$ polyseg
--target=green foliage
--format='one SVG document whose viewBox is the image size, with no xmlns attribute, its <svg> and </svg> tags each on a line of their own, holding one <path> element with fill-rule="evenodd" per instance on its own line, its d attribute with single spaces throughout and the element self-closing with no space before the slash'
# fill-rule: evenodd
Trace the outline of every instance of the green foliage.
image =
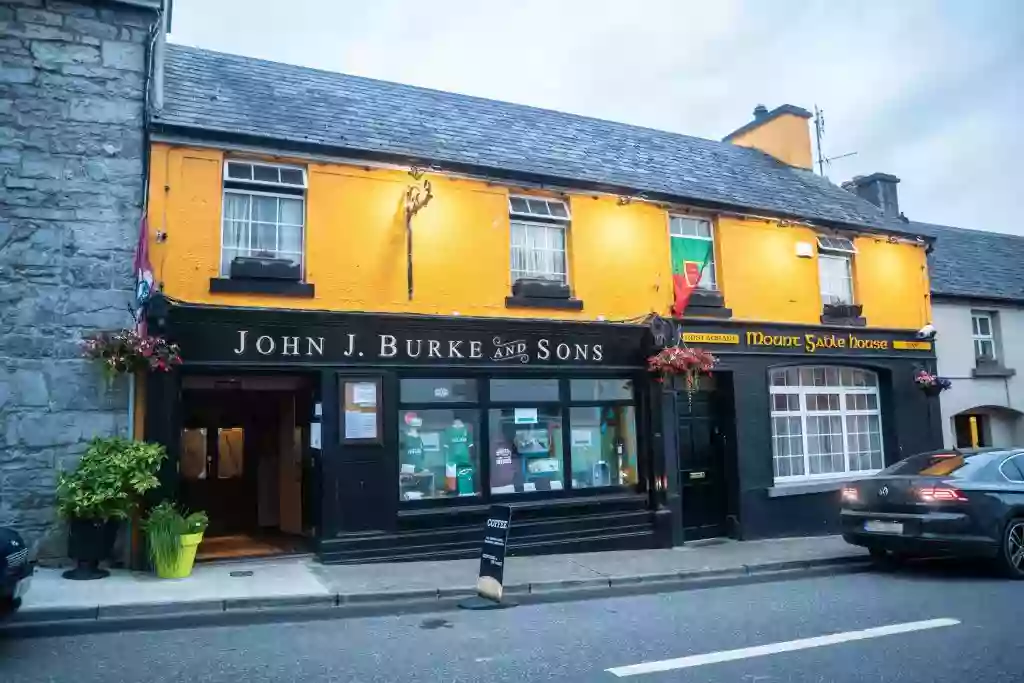
<svg viewBox="0 0 1024 683">
<path fill-rule="evenodd" d="M 143 528 L 147 536 L 149 555 L 154 565 L 169 566 L 176 561 L 181 548 L 180 537 L 185 534 L 199 533 L 206 529 L 208 522 L 207 513 L 199 511 L 184 515 L 173 502 L 163 501 L 152 509 L 143 524 Z"/>
<path fill-rule="evenodd" d="M 65 519 L 93 519 L 98 520 L 127 519 L 144 493 L 157 487 L 159 483 L 156 474 L 167 453 L 163 446 L 115 437 L 92 439 L 74 471 L 59 473 L 57 489 L 58 512 Z"/>
<path fill-rule="evenodd" d="M 203 511 L 198 511 L 188 514 L 185 518 L 185 524 L 187 529 L 186 533 L 193 534 L 203 532 L 207 528 L 209 520 L 207 514 Z"/>
</svg>

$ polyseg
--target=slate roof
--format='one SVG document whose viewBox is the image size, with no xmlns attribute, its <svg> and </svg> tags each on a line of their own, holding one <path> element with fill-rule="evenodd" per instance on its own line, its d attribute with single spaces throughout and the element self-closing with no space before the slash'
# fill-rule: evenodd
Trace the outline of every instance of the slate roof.
<svg viewBox="0 0 1024 683">
<path fill-rule="evenodd" d="M 975 230 L 911 221 L 907 226 L 914 232 L 935 238 L 933 251 L 929 257 L 929 271 L 932 293 L 937 296 L 959 297 L 1024 302 L 1024 236 Z"/>
<path fill-rule="evenodd" d="M 906 225 L 886 221 L 875 206 L 809 171 L 791 167 L 759 151 L 725 143 L 570 114 L 169 44 L 165 76 L 165 105 L 153 122 L 156 131 L 201 134 L 211 137 L 248 136 L 286 146 L 319 147 L 365 156 L 433 162 L 453 170 L 468 168 L 507 177 L 529 176 L 576 185 L 623 189 L 649 196 L 814 221 L 825 225 L 910 232 Z"/>
</svg>

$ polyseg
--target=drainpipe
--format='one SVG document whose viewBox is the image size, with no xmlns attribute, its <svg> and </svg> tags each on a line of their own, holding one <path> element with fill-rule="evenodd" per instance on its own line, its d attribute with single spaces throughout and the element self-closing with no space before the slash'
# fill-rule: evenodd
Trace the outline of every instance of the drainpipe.
<svg viewBox="0 0 1024 683">
<path fill-rule="evenodd" d="M 128 418 L 128 435 L 130 439 L 136 440 L 135 423 L 135 407 L 136 381 L 135 374 L 131 373 L 129 376 Z"/>
</svg>

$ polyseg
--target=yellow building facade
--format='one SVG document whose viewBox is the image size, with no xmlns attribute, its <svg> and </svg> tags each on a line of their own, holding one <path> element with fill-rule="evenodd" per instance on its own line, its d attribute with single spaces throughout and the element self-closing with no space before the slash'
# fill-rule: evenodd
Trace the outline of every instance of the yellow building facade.
<svg viewBox="0 0 1024 683">
<path fill-rule="evenodd" d="M 408 187 L 421 185 L 406 170 L 240 153 L 234 151 L 157 143 L 152 148 L 149 204 L 151 253 L 157 279 L 166 294 L 182 301 L 215 305 L 445 315 L 607 321 L 638 320 L 652 313 L 670 318 L 673 293 L 669 227 L 671 216 L 698 216 L 712 224 L 717 288 L 736 321 L 820 325 L 822 312 L 818 236 L 841 233 L 794 221 L 564 189 L 549 191 L 466 177 L 426 173 L 434 197 L 412 218 L 413 295 L 408 297 L 405 198 Z M 220 276 L 225 168 L 227 158 L 305 168 L 309 184 L 303 194 L 303 280 L 315 287 L 312 298 L 211 292 L 210 281 Z M 852 256 L 853 292 L 869 328 L 917 330 L 930 320 L 925 244 L 908 238 L 848 231 L 857 252 Z M 549 196 L 565 202 L 571 215 L 566 228 L 567 282 L 583 310 L 508 307 L 505 301 L 512 289 L 509 195 Z"/>
</svg>

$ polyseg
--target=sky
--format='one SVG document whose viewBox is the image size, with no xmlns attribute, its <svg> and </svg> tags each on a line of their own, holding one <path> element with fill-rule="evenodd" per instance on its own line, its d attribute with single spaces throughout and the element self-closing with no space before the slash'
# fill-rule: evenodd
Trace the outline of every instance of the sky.
<svg viewBox="0 0 1024 683">
<path fill-rule="evenodd" d="M 564 111 L 718 140 L 750 120 L 754 106 L 789 104 L 825 112 L 824 156 L 855 155 L 831 161 L 825 173 L 835 183 L 878 171 L 900 176 L 900 207 L 909 219 L 979 229 L 1024 234 L 1024 176 L 1018 167 L 1024 148 L 1019 122 L 1024 114 L 1024 2 L 1011 0 L 519 0 L 500 2 L 483 0 L 174 0 L 171 41 L 198 47 Z"/>
</svg>

